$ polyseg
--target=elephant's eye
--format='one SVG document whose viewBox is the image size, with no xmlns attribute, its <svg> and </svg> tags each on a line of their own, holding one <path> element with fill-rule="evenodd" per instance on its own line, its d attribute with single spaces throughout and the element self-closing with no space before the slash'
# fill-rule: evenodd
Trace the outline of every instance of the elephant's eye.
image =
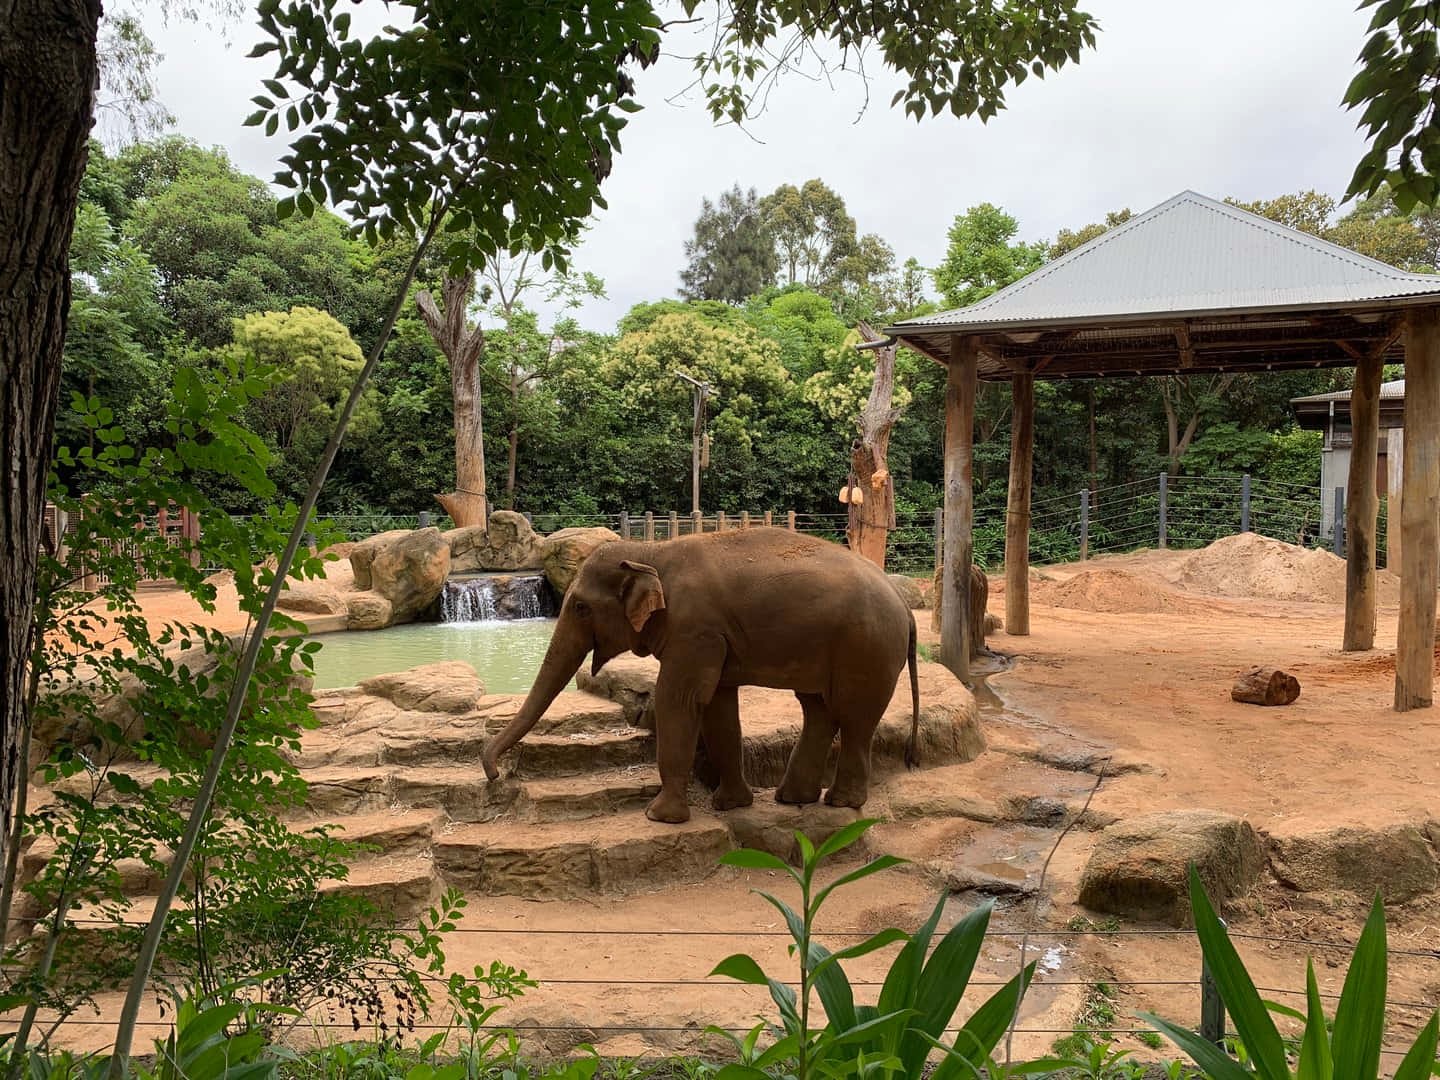
<svg viewBox="0 0 1440 1080">
<path fill-rule="evenodd" d="M 588 618 L 590 614 L 590 609 L 588 604 L 577 597 L 573 605 L 574 614 L 578 617 L 583 618 Z"/>
</svg>

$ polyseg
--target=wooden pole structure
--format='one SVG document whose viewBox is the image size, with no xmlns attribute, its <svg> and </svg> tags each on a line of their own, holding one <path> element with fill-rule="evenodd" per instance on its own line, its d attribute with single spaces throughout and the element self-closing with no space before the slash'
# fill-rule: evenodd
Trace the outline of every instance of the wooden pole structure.
<svg viewBox="0 0 1440 1080">
<path fill-rule="evenodd" d="M 941 660 L 959 679 L 970 680 L 969 610 L 971 569 L 973 558 L 973 439 L 978 350 L 975 338 L 952 334 L 946 388 L 945 411 L 944 476 L 945 489 L 944 570 L 942 577 Z"/>
<path fill-rule="evenodd" d="M 653 542 L 655 539 L 655 523 L 653 511 L 645 511 L 643 521 L 643 534 L 645 542 Z"/>
<path fill-rule="evenodd" d="M 1433 697 L 1437 570 L 1440 566 L 1440 307 L 1413 310 L 1407 318 L 1406 347 L 1406 387 L 1404 411 L 1405 445 L 1402 508 L 1403 550 L 1400 616 L 1398 622 L 1394 706 L 1398 712 L 1431 706 Z"/>
<path fill-rule="evenodd" d="M 673 510 L 668 513 L 668 526 L 667 539 L 675 539 L 679 534 L 678 512 Z"/>
<path fill-rule="evenodd" d="M 703 460 L 704 454 L 703 449 L 707 418 L 707 401 L 714 393 L 713 389 L 708 383 L 702 382 L 680 372 L 676 372 L 675 376 L 692 385 L 694 393 L 694 404 L 692 434 L 692 514 L 700 512 L 701 506 L 700 473 L 709 462 Z"/>
<path fill-rule="evenodd" d="M 1028 635 L 1030 631 L 1029 576 L 1029 551 L 1034 430 L 1034 375 L 1016 374 L 1012 379 L 1012 431 L 1005 546 L 1006 592 L 1006 633 L 1013 635 Z"/>
<path fill-rule="evenodd" d="M 1383 356 L 1377 351 L 1366 355 L 1357 365 L 1350 399 L 1352 442 L 1346 503 L 1346 602 L 1342 651 L 1366 651 L 1374 647 L 1377 619 L 1376 534 L 1378 503 L 1376 476 L 1379 430 L 1379 398 Z"/>
<path fill-rule="evenodd" d="M 1402 518 L 1403 510 L 1402 486 L 1403 482 L 1404 435 L 1403 428 L 1393 428 L 1386 431 L 1387 447 L 1386 453 L 1387 461 L 1386 509 L 1387 514 L 1386 557 L 1387 569 L 1393 573 L 1399 573 L 1403 564 Z"/>
<path fill-rule="evenodd" d="M 786 519 L 786 527 L 788 531 L 795 532 L 796 530 L 796 511 L 792 510 L 787 511 Z"/>
</svg>

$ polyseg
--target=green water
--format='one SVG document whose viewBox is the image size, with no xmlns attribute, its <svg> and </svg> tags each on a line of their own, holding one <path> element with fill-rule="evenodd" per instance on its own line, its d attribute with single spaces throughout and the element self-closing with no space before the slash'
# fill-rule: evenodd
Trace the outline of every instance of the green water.
<svg viewBox="0 0 1440 1080">
<path fill-rule="evenodd" d="M 323 646 L 315 657 L 315 685 L 318 690 L 351 686 L 366 678 L 434 662 L 458 660 L 470 664 L 480 676 L 488 693 L 522 693 L 529 690 L 548 646 L 555 620 L 549 619 L 446 624 L 442 623 L 411 624 L 370 632 L 338 632 L 315 637 Z"/>
</svg>

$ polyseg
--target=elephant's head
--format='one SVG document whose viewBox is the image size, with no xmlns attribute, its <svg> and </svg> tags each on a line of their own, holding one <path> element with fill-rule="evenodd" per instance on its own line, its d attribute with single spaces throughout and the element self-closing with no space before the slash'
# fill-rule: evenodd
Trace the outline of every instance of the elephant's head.
<svg viewBox="0 0 1440 1080">
<path fill-rule="evenodd" d="M 592 675 L 614 656 L 637 647 L 638 637 L 653 613 L 665 608 L 665 597 L 659 575 L 653 566 L 624 557 L 630 546 L 612 543 L 596 549 L 586 560 L 566 596 L 546 654 L 534 684 L 514 719 L 486 745 L 481 762 L 490 781 L 498 777 L 497 759 L 529 732 L 578 670 L 587 653 L 593 653 Z"/>
</svg>

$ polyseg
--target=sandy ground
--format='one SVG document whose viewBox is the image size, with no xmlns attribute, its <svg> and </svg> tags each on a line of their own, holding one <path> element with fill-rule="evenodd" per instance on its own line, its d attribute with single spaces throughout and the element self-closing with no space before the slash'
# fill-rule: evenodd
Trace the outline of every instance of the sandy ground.
<svg viewBox="0 0 1440 1080">
<path fill-rule="evenodd" d="M 1009 668 L 987 678 L 985 725 L 994 750 L 969 766 L 977 784 L 993 791 L 1036 780 L 1020 766 L 1025 751 L 1103 757 L 1144 769 L 1103 779 L 1093 797 L 1094 810 L 1122 817 L 1158 809 L 1210 808 L 1242 815 L 1263 830 L 1440 819 L 1440 712 L 1393 713 L 1391 704 L 1397 583 L 1383 579 L 1378 648 L 1366 654 L 1341 654 L 1342 609 L 1333 599 L 1338 560 L 1292 559 L 1290 552 L 1233 551 L 1245 566 L 1196 562 L 1194 552 L 1149 552 L 1039 570 L 1032 586 L 1032 634 L 1023 638 L 997 633 L 989 641 Z M 654 934 L 654 930 L 778 930 L 775 913 L 748 890 L 778 884 L 768 876 L 724 871 L 714 881 L 630 899 L 540 902 L 474 896 L 462 927 L 450 946 L 451 967 L 467 968 L 497 957 L 524 967 L 545 984 L 508 1013 L 508 1021 L 550 1027 L 586 1021 L 593 1043 L 616 1053 L 653 1052 L 702 1045 L 705 1023 L 743 1025 L 771 1008 L 764 992 L 705 980 L 716 960 L 742 948 L 783 969 L 783 938 Z M 1115 933 L 1073 934 L 1100 921 L 1072 903 L 1095 833 L 1077 828 L 1064 836 L 1049 866 L 1044 899 L 1000 903 L 993 926 L 1005 932 L 1036 931 L 1028 952 L 1054 961 L 1025 1009 L 1016 1056 L 1043 1053 L 1073 1022 L 1098 981 L 1113 987 L 1116 1029 L 1137 1026 L 1132 1014 L 1142 1009 L 1197 1022 L 1199 953 L 1192 937 L 1127 922 Z M 1233 932 L 1289 941 L 1236 940 L 1266 996 L 1297 1005 L 1307 954 L 1314 952 L 1322 993 L 1338 994 L 1348 953 L 1302 943 L 1355 941 L 1366 905 L 1360 897 L 1304 897 L 1269 886 L 1230 913 Z M 1429 954 L 1392 957 L 1390 1019 L 1397 1039 L 1412 1031 L 1440 998 L 1439 903 L 1427 898 L 1392 910 L 1391 946 Z M 1049 853 L 1061 830 L 962 826 L 949 819 L 941 836 L 924 820 L 886 826 L 877 843 L 980 863 Z M 913 870 L 888 873 L 840 894 L 830 915 L 833 928 L 914 927 L 935 899 L 934 879 Z M 1234 704 L 1228 694 L 1237 671 L 1261 663 L 1284 667 L 1303 684 L 1299 701 L 1281 710 Z M 998 937 L 986 945 L 977 981 L 1012 975 L 1019 958 L 1018 939 Z M 169 590 L 150 589 L 144 602 L 157 619 L 201 617 L 193 604 Z M 1095 783 L 1092 774 L 1049 770 L 1055 796 L 1076 805 Z M 888 951 L 852 964 L 852 978 L 873 979 L 883 968 Z M 223 605 L 203 622 L 232 631 L 245 624 Z M 601 1024 L 670 1026 L 643 1040 Z M 991 611 L 1004 615 L 1003 577 L 992 578 Z M 79 1043 L 104 1042 L 108 1027 L 74 1030 Z M 592 936 L 523 933 L 535 929 L 613 931 Z M 951 900 L 947 923 L 974 903 L 968 895 Z M 934 643 L 927 612 L 919 612 L 922 640 Z M 961 1015 L 980 999 L 968 995 Z"/>
</svg>

